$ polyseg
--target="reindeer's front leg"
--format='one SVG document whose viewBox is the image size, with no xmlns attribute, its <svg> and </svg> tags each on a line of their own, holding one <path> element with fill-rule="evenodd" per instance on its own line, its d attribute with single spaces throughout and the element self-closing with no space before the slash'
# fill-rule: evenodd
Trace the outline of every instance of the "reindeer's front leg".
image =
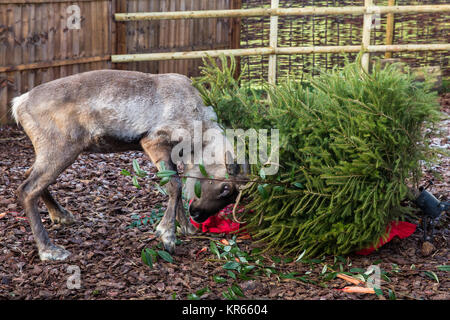
<svg viewBox="0 0 450 320">
<path fill-rule="evenodd" d="M 170 181 L 165 185 L 169 198 L 166 211 L 156 230 L 156 234 L 161 240 L 166 250 L 171 253 L 174 251 L 176 238 L 175 233 L 176 232 L 175 225 L 177 212 L 177 208 L 182 205 L 182 186 L 180 178 L 177 176 L 172 176 Z M 156 138 L 144 138 L 141 140 L 141 144 L 144 150 L 160 171 L 161 167 L 161 163 L 164 162 L 166 169 L 176 171 L 176 167 L 171 160 L 170 156 L 171 154 L 171 146 L 167 139 L 160 137 Z"/>
</svg>

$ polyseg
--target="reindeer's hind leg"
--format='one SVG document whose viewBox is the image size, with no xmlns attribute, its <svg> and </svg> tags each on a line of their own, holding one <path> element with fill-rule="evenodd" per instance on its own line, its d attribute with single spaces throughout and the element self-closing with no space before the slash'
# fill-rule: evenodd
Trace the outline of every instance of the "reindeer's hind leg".
<svg viewBox="0 0 450 320">
<path fill-rule="evenodd" d="M 52 196 L 47 188 L 42 192 L 41 198 L 45 204 L 47 208 L 52 222 L 58 224 L 66 225 L 70 225 L 76 222 L 75 217 L 69 212 L 62 207 Z"/>
<path fill-rule="evenodd" d="M 177 207 L 182 204 L 181 194 L 182 188 L 181 181 L 178 176 L 172 176 L 171 180 L 165 185 L 169 198 L 166 211 L 161 221 L 156 228 L 156 234 L 161 240 L 166 250 L 172 253 L 174 251 L 176 238 L 175 233 L 175 224 L 177 212 Z M 163 138 L 156 138 L 152 139 L 148 138 L 141 139 L 141 144 L 144 150 L 158 169 L 161 169 L 161 162 L 164 162 L 166 169 L 176 171 L 176 167 L 171 160 L 171 147 L 167 140 Z"/>
<path fill-rule="evenodd" d="M 47 208 L 52 222 L 64 225 L 70 225 L 77 221 L 74 216 L 69 212 L 62 207 L 52 196 L 47 187 L 42 193 L 41 198 Z M 25 178 L 28 178 L 32 170 L 32 166 L 25 174 Z"/>
<path fill-rule="evenodd" d="M 37 205 L 38 198 L 42 195 L 49 185 L 54 182 L 59 174 L 69 165 L 75 160 L 79 153 L 74 151 L 70 152 L 70 147 L 63 152 L 56 154 L 45 152 L 36 152 L 36 160 L 28 177 L 18 189 L 18 197 L 23 206 L 30 224 L 34 238 L 38 248 L 39 254 L 41 260 L 64 260 L 71 254 L 63 248 L 52 244 L 44 227 L 41 220 Z"/>
</svg>

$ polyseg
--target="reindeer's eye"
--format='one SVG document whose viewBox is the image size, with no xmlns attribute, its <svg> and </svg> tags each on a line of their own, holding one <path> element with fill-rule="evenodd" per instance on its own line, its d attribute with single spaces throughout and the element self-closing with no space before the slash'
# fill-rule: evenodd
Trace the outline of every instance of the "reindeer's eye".
<svg viewBox="0 0 450 320">
<path fill-rule="evenodd" d="M 230 195 L 231 191 L 231 186 L 228 184 L 223 184 L 221 188 L 221 192 L 220 193 L 219 198 L 224 198 Z"/>
</svg>

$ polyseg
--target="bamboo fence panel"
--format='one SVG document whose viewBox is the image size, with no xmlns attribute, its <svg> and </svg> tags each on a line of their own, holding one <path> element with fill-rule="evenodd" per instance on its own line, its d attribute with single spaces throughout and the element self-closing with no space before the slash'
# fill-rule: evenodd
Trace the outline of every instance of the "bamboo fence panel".
<svg viewBox="0 0 450 320">
<path fill-rule="evenodd" d="M 281 7 L 279 0 L 260 0 L 251 7 L 240 10 L 224 10 L 161 12 L 134 12 L 115 15 L 116 20 L 124 21 L 169 19 L 173 22 L 175 20 L 197 18 L 240 17 L 244 19 L 244 25 L 249 26 L 248 19 L 257 18 L 261 23 L 255 23 L 256 32 L 264 34 L 257 39 L 251 39 L 251 33 L 248 28 L 244 31 L 244 40 L 248 45 L 247 50 L 226 50 L 222 52 L 228 54 L 248 56 L 244 62 L 247 68 L 248 79 L 261 78 L 268 78 L 271 83 L 275 82 L 277 73 L 283 72 L 292 76 L 294 70 L 301 70 L 301 76 L 309 72 L 314 75 L 318 67 L 328 68 L 334 65 L 339 65 L 349 57 L 342 53 L 354 53 L 354 49 L 348 50 L 342 48 L 353 44 L 340 44 L 342 31 L 347 17 L 332 17 L 337 14 L 358 15 L 364 14 L 357 19 L 359 25 L 355 27 L 350 25 L 350 41 L 356 39 L 364 50 L 369 49 L 373 52 L 382 52 L 388 48 L 392 48 L 395 52 L 412 51 L 417 52 L 426 51 L 423 46 L 415 46 L 410 43 L 398 46 L 392 46 L 392 25 L 382 33 L 388 38 L 390 46 L 381 47 L 385 44 L 379 41 L 380 35 L 380 29 L 385 28 L 386 20 L 392 20 L 392 13 L 439 13 L 440 18 L 446 20 L 445 13 L 449 11 L 450 5 L 445 3 L 438 6 L 434 5 L 436 1 L 425 3 L 408 3 L 396 5 L 390 0 L 352 0 L 350 5 L 345 1 L 324 1 L 320 0 L 290 1 L 281 0 Z M 215 56 L 221 52 L 207 50 L 193 52 L 180 51 L 168 54 L 153 54 L 118 56 L 111 57 L 115 61 L 149 60 L 198 58 L 210 54 Z M 288 36 L 285 36 L 293 50 L 284 50 L 285 53 L 295 54 L 312 53 L 309 57 L 301 57 L 302 68 L 298 68 L 296 57 L 288 56 L 288 68 L 284 67 L 283 63 L 276 63 L 277 59 L 276 55 L 281 53 L 276 48 L 284 46 L 279 40 L 283 37 L 280 26 L 287 15 L 300 16 L 291 21 Z M 293 39 L 300 29 L 302 34 L 301 42 L 309 38 L 313 42 L 309 45 L 294 46 Z M 298 22 L 301 18 L 310 18 L 312 26 L 302 22 L 294 29 L 292 21 Z M 362 57 L 362 63 L 365 70 L 369 69 L 369 54 L 365 53 Z M 329 40 L 334 41 L 333 36 L 339 44 L 330 52 L 326 51 Z M 328 59 L 330 53 L 337 53 L 343 56 L 342 62 L 334 61 L 332 56 Z M 448 50 L 446 46 L 429 46 L 429 50 Z M 253 63 L 246 63 L 259 58 L 259 63 L 252 71 Z M 329 26 L 329 21 L 332 28 L 334 23 L 330 18 L 335 18 L 336 33 Z M 268 67 L 263 55 L 269 55 Z M 276 51 L 267 53 L 268 47 Z M 381 16 L 389 12 L 388 18 Z M 449 43 L 446 38 L 441 44 Z M 375 26 L 371 23 L 375 17 Z M 268 39 L 267 28 L 270 30 Z M 248 0 L 243 3 L 253 1 Z"/>
<path fill-rule="evenodd" d="M 331 16 L 312 15 L 310 16 L 279 16 L 278 33 L 278 47 L 343 46 L 361 45 L 363 25 L 363 15 Z M 411 14 L 394 14 L 393 38 L 391 43 L 386 43 L 387 14 L 381 14 L 379 25 L 372 29 L 370 37 L 370 45 L 396 44 L 400 45 L 409 44 L 423 44 L 430 43 L 443 44 L 450 43 L 450 22 L 448 13 L 413 13 Z M 319 69 L 330 69 L 337 66 L 342 66 L 346 60 L 353 61 L 358 53 L 349 52 L 345 53 L 319 53 L 295 55 L 278 55 L 277 60 L 277 77 L 280 81 L 287 77 L 294 77 L 302 80 L 307 74 L 316 75 Z M 242 19 L 241 48 L 267 47 L 269 43 L 270 17 L 248 17 Z M 449 54 L 445 51 L 417 51 L 413 52 L 397 51 L 392 53 L 392 58 L 401 58 L 413 67 L 432 65 L 436 65 L 441 67 L 444 79 L 450 78 Z M 280 8 L 330 7 L 355 7 L 364 5 L 364 0 L 280 0 Z M 244 81 L 268 78 L 268 56 L 246 56 L 241 58 L 241 63 L 244 67 L 242 75 Z M 397 0 L 395 5 L 399 6 L 422 5 L 449 5 L 448 0 Z M 246 9 L 257 8 L 270 8 L 270 0 L 242 0 L 242 7 Z M 374 5 L 381 6 L 389 5 L 389 0 L 374 0 Z M 371 57 L 384 56 L 383 52 L 371 53 Z"/>
</svg>

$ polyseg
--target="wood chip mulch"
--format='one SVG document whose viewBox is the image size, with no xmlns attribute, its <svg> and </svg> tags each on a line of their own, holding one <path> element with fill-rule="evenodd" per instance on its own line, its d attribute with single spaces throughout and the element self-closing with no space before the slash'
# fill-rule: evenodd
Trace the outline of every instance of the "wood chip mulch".
<svg viewBox="0 0 450 320">
<path fill-rule="evenodd" d="M 209 250 L 199 253 L 202 248 L 209 247 L 210 239 L 220 239 L 224 237 L 205 233 L 193 238 L 178 236 L 181 242 L 177 247 L 171 264 L 159 258 L 152 269 L 142 263 L 141 252 L 143 248 L 157 247 L 159 241 L 154 237 L 152 225 L 130 228 L 134 216 L 147 214 L 165 204 L 166 199 L 153 185 L 155 169 L 144 154 L 137 152 L 110 154 L 84 154 L 60 176 L 50 190 L 61 204 L 76 216 L 78 223 L 69 227 L 59 227 L 51 224 L 44 205 L 40 204 L 43 222 L 55 244 L 62 245 L 73 254 L 65 262 L 41 262 L 38 257 L 32 234 L 22 208 L 16 201 L 15 191 L 24 178 L 25 171 L 31 166 L 34 154 L 30 141 L 21 130 L 14 126 L 2 126 L 0 130 L 0 218 L 0 256 L 0 299 L 187 299 L 189 294 L 206 287 L 210 290 L 203 295 L 201 299 L 224 299 L 222 293 L 230 287 L 233 281 L 222 267 L 223 263 L 214 260 L 214 255 Z M 399 299 L 450 299 L 448 272 L 437 270 L 436 266 L 448 264 L 449 217 L 444 213 L 436 230 L 437 234 L 430 252 L 425 256 L 422 251 L 422 231 L 420 226 L 411 237 L 403 240 L 395 239 L 374 253 L 368 256 L 351 255 L 346 258 L 345 271 L 355 268 L 365 268 L 378 262 L 381 269 L 389 272 L 390 282 L 382 280 L 382 287 L 386 292 L 391 288 Z M 258 276 L 253 279 L 238 281 L 246 299 L 381 299 L 375 295 L 348 293 L 336 290 L 347 285 L 344 280 L 336 278 L 327 282 L 320 281 L 323 264 L 333 265 L 335 257 L 325 257 L 322 264 L 309 264 L 290 262 L 280 262 L 275 265 L 285 273 L 296 272 L 301 275 L 309 272 L 311 278 L 317 280 L 318 285 L 272 276 Z M 439 200 L 449 200 L 450 164 L 448 157 L 442 157 L 434 170 L 441 174 L 441 180 L 436 179 L 432 191 Z M 142 169 L 152 173 L 149 178 L 139 180 L 142 188 L 138 190 L 132 185 L 130 178 L 120 174 L 122 168 L 132 172 L 132 159 L 137 159 Z M 434 142 L 449 150 L 450 124 L 447 118 L 442 125 L 447 134 Z M 74 268 L 80 271 L 80 288 L 68 289 Z M 442 110 L 450 116 L 450 93 L 441 97 Z M 242 240 L 239 244 L 241 249 L 248 252 L 257 246 L 250 240 Z M 214 274 L 228 279 L 225 283 L 216 283 L 213 279 Z M 428 276 L 425 271 L 433 271 L 439 279 L 439 283 Z M 424 169 L 424 181 L 432 176 L 430 169 Z M 267 265 L 272 264 L 271 255 L 267 254 Z"/>
</svg>

